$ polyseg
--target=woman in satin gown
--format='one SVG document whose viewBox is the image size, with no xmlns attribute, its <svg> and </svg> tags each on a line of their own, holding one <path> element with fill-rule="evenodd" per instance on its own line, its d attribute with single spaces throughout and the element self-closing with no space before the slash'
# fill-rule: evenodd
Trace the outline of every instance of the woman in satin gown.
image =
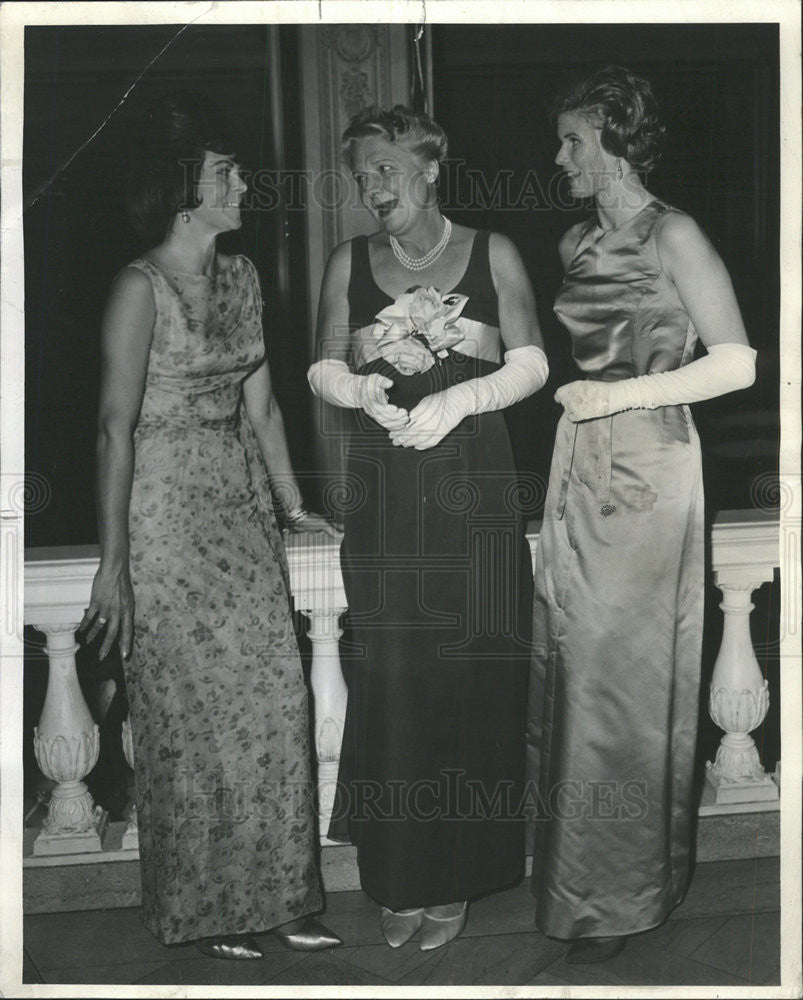
<svg viewBox="0 0 803 1000">
<path fill-rule="evenodd" d="M 143 922 L 163 944 L 194 941 L 203 953 L 221 959 L 260 959 L 263 953 L 251 934 L 269 930 L 292 950 L 315 950 L 343 943 L 310 916 L 322 908 L 308 742 L 308 699 L 289 606 L 286 561 L 267 486 L 277 487 L 293 529 L 335 532 L 320 516 L 304 513 L 268 371 L 263 338 L 259 280 L 248 258 L 216 253 L 217 235 L 240 227 L 240 204 L 247 190 L 234 155 L 234 142 L 217 109 L 196 96 L 185 94 L 164 98 L 145 117 L 133 151 L 129 206 L 136 229 L 156 243 L 117 275 L 107 303 L 102 328 L 103 363 L 98 434 L 98 500 L 101 559 L 82 626 L 90 641 L 102 631 L 101 658 L 118 641 L 124 662 L 134 747 Z"/>
<path fill-rule="evenodd" d="M 554 309 L 571 336 L 574 358 L 587 379 L 561 387 L 555 397 L 566 408 L 558 428 L 537 559 L 528 735 L 531 779 L 537 783 L 539 804 L 533 864 L 537 927 L 547 935 L 571 940 L 568 962 L 602 962 L 621 951 L 629 935 L 659 925 L 683 897 L 688 877 L 703 610 L 703 499 L 699 441 L 687 404 L 752 384 L 755 366 L 728 274 L 714 248 L 691 218 L 649 193 L 640 177 L 654 163 L 662 130 L 649 84 L 623 68 L 609 67 L 584 80 L 558 100 L 556 116 L 560 149 L 555 162 L 565 171 L 575 198 L 594 198 L 595 215 L 568 230 L 559 246 L 565 274 Z M 698 339 L 708 353 L 694 361 Z"/>
<path fill-rule="evenodd" d="M 341 244 L 331 255 L 323 282 L 319 318 L 320 360 L 310 369 L 310 385 L 324 400 L 355 411 L 346 471 L 355 500 L 345 515 L 341 562 L 348 601 L 353 647 L 347 658 L 349 695 L 335 812 L 328 836 L 356 843 L 362 888 L 381 905 L 381 928 L 388 943 L 396 948 L 419 933 L 422 950 L 440 947 L 463 930 L 469 899 L 513 883 L 523 875 L 524 834 L 520 811 L 524 773 L 524 733 L 532 571 L 516 490 L 517 478 L 502 409 L 540 388 L 547 374 L 530 284 L 514 245 L 503 236 L 451 224 L 439 212 L 435 184 L 447 144 L 443 130 L 426 116 L 399 107 L 356 117 L 344 135 L 344 155 L 379 231 Z M 468 296 L 446 356 L 437 359 L 416 339 L 381 347 L 376 316 L 414 285 Z"/>
</svg>

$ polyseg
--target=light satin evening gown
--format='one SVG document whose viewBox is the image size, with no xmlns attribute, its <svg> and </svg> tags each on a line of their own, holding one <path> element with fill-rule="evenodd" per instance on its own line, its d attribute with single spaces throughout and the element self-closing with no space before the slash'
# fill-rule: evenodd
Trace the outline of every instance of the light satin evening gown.
<svg viewBox="0 0 803 1000">
<path fill-rule="evenodd" d="M 559 938 L 626 935 L 660 924 L 683 896 L 688 880 L 703 611 L 703 496 L 699 439 L 687 405 L 630 411 L 573 424 L 564 414 L 559 424 L 537 557 L 528 733 L 529 775 L 538 790 L 532 886 L 537 902 L 536 924 L 543 933 Z M 604 231 L 592 220 L 582 229 L 554 309 L 571 336 L 575 361 L 588 378 L 608 381 L 676 369 L 692 361 L 697 335 L 672 282 L 662 271 L 655 244 L 662 218 L 675 210 L 656 199 L 620 228 Z"/>
</svg>

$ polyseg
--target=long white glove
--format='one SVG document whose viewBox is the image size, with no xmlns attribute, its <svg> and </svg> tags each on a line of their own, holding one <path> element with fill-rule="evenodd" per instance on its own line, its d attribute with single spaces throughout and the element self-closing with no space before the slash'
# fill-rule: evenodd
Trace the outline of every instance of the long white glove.
<svg viewBox="0 0 803 1000">
<path fill-rule="evenodd" d="M 736 390 L 749 387 L 755 381 L 755 365 L 756 351 L 746 345 L 735 343 L 722 343 L 709 346 L 707 355 L 674 371 L 656 373 L 610 382 L 591 380 L 576 381 L 560 387 L 554 399 L 564 407 L 567 416 L 573 423 L 605 416 L 631 409 L 654 409 L 661 406 L 691 403 L 709 399 Z"/>
<path fill-rule="evenodd" d="M 389 430 L 405 426 L 410 418 L 407 411 L 388 403 L 386 390 L 394 386 L 392 380 L 375 372 L 366 376 L 353 374 L 345 362 L 333 359 L 324 359 L 313 364 L 308 370 L 307 377 L 313 392 L 325 400 L 341 407 L 362 409 L 382 426 Z"/>
<path fill-rule="evenodd" d="M 390 433 L 394 445 L 424 450 L 434 447 L 467 416 L 503 409 L 531 395 L 545 383 L 548 376 L 548 364 L 545 352 L 533 345 L 508 350 L 504 356 L 504 365 L 498 370 L 486 376 L 468 380 L 426 397 L 412 409 L 408 425 Z"/>
</svg>

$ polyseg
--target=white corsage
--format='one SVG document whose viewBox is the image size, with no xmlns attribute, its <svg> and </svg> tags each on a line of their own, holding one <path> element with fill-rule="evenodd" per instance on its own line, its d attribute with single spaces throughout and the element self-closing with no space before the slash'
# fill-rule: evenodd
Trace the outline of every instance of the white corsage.
<svg viewBox="0 0 803 1000">
<path fill-rule="evenodd" d="M 376 317 L 377 323 L 373 333 L 378 339 L 375 350 L 402 374 L 409 375 L 425 372 L 440 360 L 446 358 L 449 349 L 464 339 L 464 335 L 455 325 L 468 300 L 467 296 L 455 293 L 448 293 L 442 296 L 436 288 L 418 287 L 399 296 L 392 305 L 385 308 Z"/>
</svg>

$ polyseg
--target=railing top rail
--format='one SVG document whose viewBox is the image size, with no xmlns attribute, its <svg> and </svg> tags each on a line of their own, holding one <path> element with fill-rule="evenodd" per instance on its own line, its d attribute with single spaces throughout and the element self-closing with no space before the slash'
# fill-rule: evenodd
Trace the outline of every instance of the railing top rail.
<svg viewBox="0 0 803 1000">
<path fill-rule="evenodd" d="M 25 548 L 25 567 L 47 563 L 58 563 L 73 562 L 77 563 L 98 562 L 100 553 L 99 546 L 95 545 L 57 546 Z"/>
<path fill-rule="evenodd" d="M 712 526 L 712 560 L 715 566 L 723 557 L 730 562 L 732 546 L 745 546 L 738 561 L 766 560 L 768 552 L 775 565 L 779 562 L 774 553 L 774 547 L 779 536 L 780 518 L 779 513 L 756 508 L 740 510 L 722 510 L 715 515 Z M 52 572 L 54 578 L 69 575 L 68 567 L 75 571 L 76 585 L 93 571 L 99 559 L 99 547 L 95 545 L 31 547 L 25 550 L 26 581 L 32 583 L 41 581 Z M 339 548 L 339 540 L 326 537 L 317 538 L 300 534 L 287 536 L 286 543 L 291 564 L 308 555 L 318 553 L 333 558 Z M 531 545 L 536 542 L 542 523 L 538 518 L 527 521 L 526 534 Z"/>
<path fill-rule="evenodd" d="M 780 525 L 780 515 L 778 511 L 759 508 L 724 510 L 718 512 L 713 519 L 713 529 L 714 533 L 733 528 L 744 528 L 752 526 L 761 526 L 777 530 Z"/>
<path fill-rule="evenodd" d="M 721 511 L 715 516 L 711 534 L 711 566 L 720 581 L 747 574 L 750 579 L 770 581 L 774 570 L 780 566 L 780 518 L 778 513 L 759 509 Z"/>
</svg>

